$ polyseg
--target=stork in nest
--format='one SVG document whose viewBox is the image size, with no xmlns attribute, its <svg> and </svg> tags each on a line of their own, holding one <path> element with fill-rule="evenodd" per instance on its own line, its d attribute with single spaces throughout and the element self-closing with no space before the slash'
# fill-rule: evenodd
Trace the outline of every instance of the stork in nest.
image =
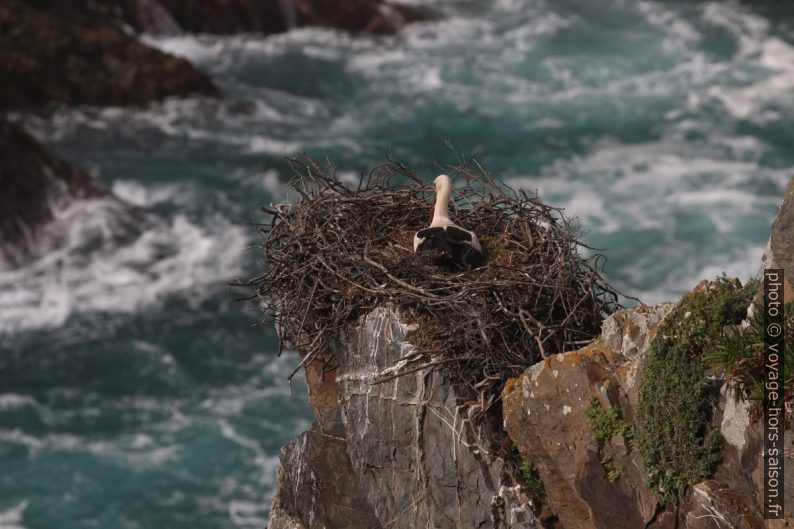
<svg viewBox="0 0 794 529">
<path fill-rule="evenodd" d="M 431 215 L 431 221 L 429 226 L 418 231 L 414 237 L 413 247 L 416 254 L 430 252 L 438 256 L 440 261 L 451 265 L 456 269 L 467 270 L 480 266 L 483 261 L 481 245 L 475 233 L 459 226 L 452 222 L 448 215 L 448 206 L 452 191 L 452 182 L 448 176 L 441 174 L 435 180 L 435 202 Z"/>
</svg>

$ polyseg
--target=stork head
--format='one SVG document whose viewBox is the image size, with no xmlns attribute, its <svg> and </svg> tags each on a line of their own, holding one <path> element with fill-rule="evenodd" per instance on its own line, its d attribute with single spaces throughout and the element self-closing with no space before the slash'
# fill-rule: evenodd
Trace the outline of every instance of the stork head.
<svg viewBox="0 0 794 529">
<path fill-rule="evenodd" d="M 439 174 L 436 178 L 434 182 L 435 188 L 435 192 L 439 193 L 443 190 L 447 189 L 451 189 L 452 185 L 451 180 L 448 176 L 444 174 Z"/>
</svg>

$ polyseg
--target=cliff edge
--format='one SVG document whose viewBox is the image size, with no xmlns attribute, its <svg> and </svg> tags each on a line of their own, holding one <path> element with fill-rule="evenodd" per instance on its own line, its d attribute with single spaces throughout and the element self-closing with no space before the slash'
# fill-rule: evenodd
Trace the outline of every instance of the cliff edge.
<svg viewBox="0 0 794 529">
<path fill-rule="evenodd" d="M 313 427 L 283 448 L 269 528 L 470 528 L 663 529 L 783 528 L 794 524 L 791 512 L 785 520 L 764 521 L 762 471 L 763 431 L 751 378 L 738 368 L 753 362 L 751 351 L 725 349 L 754 341 L 756 320 L 748 306 L 759 301 L 757 279 L 744 284 L 724 276 L 700 283 L 677 302 L 619 310 L 604 318 L 599 336 L 579 349 L 548 354 L 505 383 L 495 412 L 483 418 L 479 402 L 445 370 L 426 365 L 395 378 L 391 375 L 416 353 L 416 319 L 398 304 L 382 303 L 349 323 L 328 340 L 329 353 L 306 366 L 310 401 L 317 417 Z M 787 264 L 793 183 L 779 209 L 765 261 Z M 794 465 L 794 435 L 785 432 L 785 464 Z M 794 505 L 794 472 L 785 479 L 786 505 Z M 791 370 L 787 373 L 786 403 L 791 401 Z"/>
</svg>

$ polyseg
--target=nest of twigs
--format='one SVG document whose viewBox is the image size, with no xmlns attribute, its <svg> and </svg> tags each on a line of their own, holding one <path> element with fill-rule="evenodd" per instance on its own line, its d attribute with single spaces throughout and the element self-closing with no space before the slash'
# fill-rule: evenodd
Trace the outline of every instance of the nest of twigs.
<svg viewBox="0 0 794 529">
<path fill-rule="evenodd" d="M 266 256 L 264 273 L 250 281 L 274 318 L 280 340 L 301 352 L 303 366 L 320 358 L 330 361 L 328 342 L 356 318 L 385 303 L 395 303 L 419 329 L 409 338 L 416 348 L 387 379 L 430 367 L 445 369 L 453 381 L 472 389 L 481 399 L 483 414 L 497 399 L 504 382 L 547 355 L 575 349 L 597 337 L 603 317 L 618 308 L 618 294 L 598 273 L 599 254 L 584 257 L 580 252 L 591 253 L 560 209 L 545 204 L 536 196 L 512 191 L 496 183 L 475 161 L 476 172 L 464 165 L 446 168 L 456 185 L 449 214 L 454 222 L 477 233 L 484 248 L 485 265 L 471 271 L 454 271 L 432 259 L 412 254 L 413 233 L 427 225 L 433 198 L 433 183 L 423 181 L 401 164 L 389 163 L 377 167 L 352 185 L 341 183 L 330 166 L 322 167 L 307 157 L 288 160 L 297 175 L 291 185 L 299 195 L 297 202 L 261 209 L 272 217 L 259 227 Z"/>
</svg>

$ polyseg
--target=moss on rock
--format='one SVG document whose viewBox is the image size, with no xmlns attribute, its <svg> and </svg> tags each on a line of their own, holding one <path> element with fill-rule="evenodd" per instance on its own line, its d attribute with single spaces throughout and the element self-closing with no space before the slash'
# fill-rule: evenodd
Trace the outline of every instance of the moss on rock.
<svg viewBox="0 0 794 529">
<path fill-rule="evenodd" d="M 710 426 L 713 405 L 708 365 L 703 358 L 721 338 L 724 327 L 740 323 L 757 288 L 756 284 L 741 285 L 739 281 L 723 275 L 712 282 L 704 282 L 685 295 L 660 327 L 645 358 L 643 382 L 640 390 L 636 429 L 636 441 L 644 459 L 650 487 L 657 491 L 665 503 L 679 500 L 687 488 L 709 475 L 718 461 L 722 442 L 719 432 Z"/>
</svg>

